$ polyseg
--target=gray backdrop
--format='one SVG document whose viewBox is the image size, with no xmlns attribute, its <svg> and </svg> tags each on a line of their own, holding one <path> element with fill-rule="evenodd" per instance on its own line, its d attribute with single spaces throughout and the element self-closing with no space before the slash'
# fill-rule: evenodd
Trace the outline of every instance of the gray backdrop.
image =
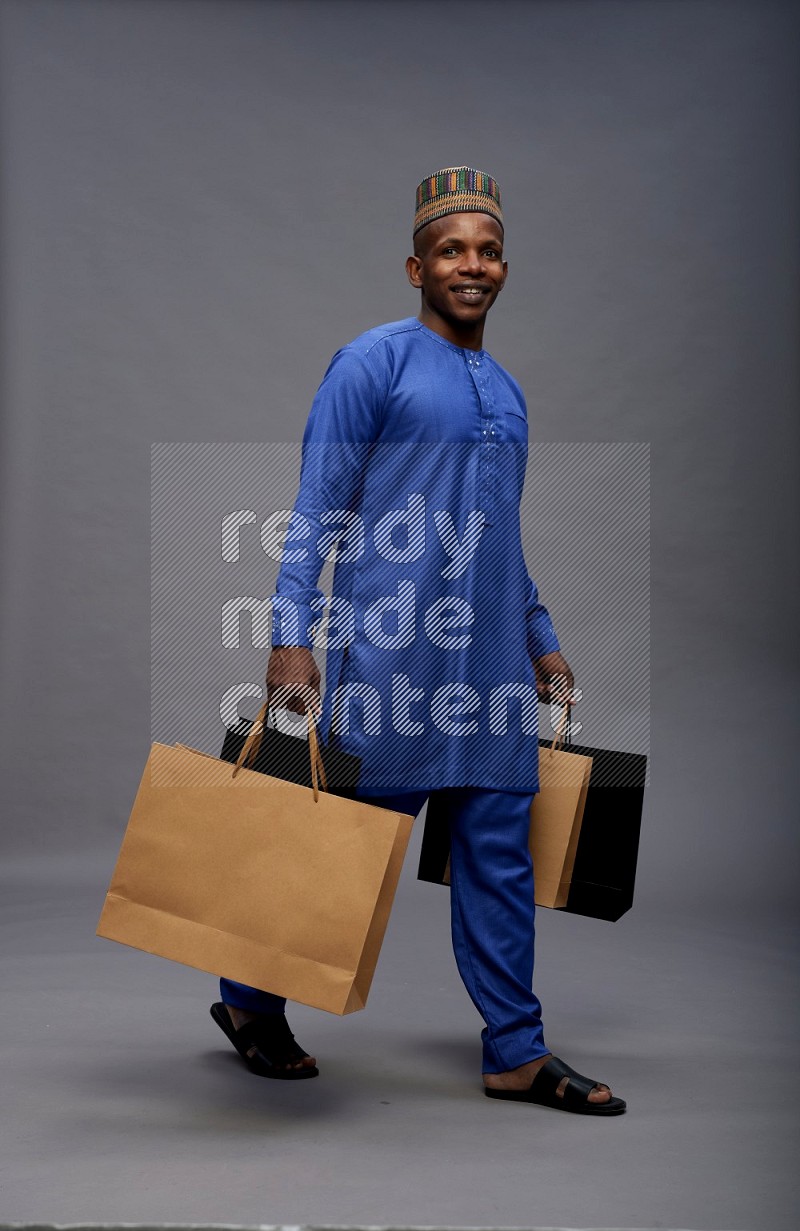
<svg viewBox="0 0 800 1231">
<path fill-rule="evenodd" d="M 795 1231 L 797 1224 L 796 966 L 791 933 L 795 885 L 797 246 L 797 5 L 767 2 L 487 3 L 189 0 L 8 0 L 0 4 L 2 105 L 2 798 L 0 1219 L 65 1221 L 629 1227 Z M 214 978 L 94 937 L 100 906 L 154 731 L 216 743 L 222 729 L 204 724 L 219 696 L 206 643 L 187 648 L 198 612 L 181 627 L 180 691 L 150 715 L 150 447 L 184 442 L 281 443 L 292 460 L 314 391 L 333 351 L 370 325 L 416 313 L 419 302 L 404 276 L 415 184 L 438 167 L 466 161 L 493 173 L 504 191 L 510 279 L 488 322 L 485 344 L 526 389 L 532 449 L 524 504 L 527 559 L 587 699 L 580 705 L 586 743 L 648 748 L 651 760 L 635 908 L 615 926 L 546 910 L 537 913 L 537 983 L 551 1048 L 628 1099 L 629 1114 L 606 1122 L 489 1102 L 480 1095 L 480 1022 L 459 983 L 449 946 L 447 891 L 415 881 L 416 826 L 367 1012 L 341 1019 L 296 1005 L 289 1016 L 301 1042 L 320 1057 L 321 1080 L 299 1084 L 254 1081 L 207 1015 Z M 564 518 L 552 506 L 576 456 L 595 460 Z M 650 457 L 652 588 L 646 589 L 646 454 Z M 190 472 L 181 506 L 187 536 L 198 488 Z M 259 678 L 267 653 L 250 651 L 241 678 Z"/>
<path fill-rule="evenodd" d="M 419 301 L 404 276 L 415 184 L 435 167 L 463 161 L 491 170 L 504 190 L 510 281 L 488 321 L 485 344 L 520 379 L 529 400 L 532 456 L 537 442 L 649 442 L 652 468 L 652 747 L 640 887 L 655 895 L 779 901 L 791 886 L 795 808 L 790 794 L 794 705 L 796 290 L 796 6 L 765 3 L 374 3 L 13 0 L 2 5 L 4 350 L 3 551 L 4 832 L 9 853 L 115 851 L 149 744 L 149 458 L 151 441 L 299 441 L 312 396 L 333 350 L 372 324 L 416 313 Z M 570 591 L 537 567 L 534 537 L 528 563 L 570 655 Z"/>
</svg>

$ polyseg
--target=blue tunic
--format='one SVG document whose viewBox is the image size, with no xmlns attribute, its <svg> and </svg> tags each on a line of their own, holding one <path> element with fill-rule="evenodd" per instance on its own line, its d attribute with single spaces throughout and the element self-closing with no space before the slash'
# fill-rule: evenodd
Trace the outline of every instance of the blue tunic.
<svg viewBox="0 0 800 1231">
<path fill-rule="evenodd" d="M 326 684 L 319 734 L 362 758 L 360 790 L 373 793 L 471 786 L 520 791 L 538 790 L 538 714 L 532 658 L 560 649 L 552 622 L 527 571 L 521 543 L 519 509 L 527 458 L 527 411 L 521 387 L 487 352 L 458 347 L 413 318 L 372 328 L 335 353 L 316 395 L 304 433 L 299 491 L 280 550 L 282 561 L 274 595 L 272 644 L 327 647 Z M 326 598 L 317 586 L 325 557 L 336 559 L 332 595 Z"/>
</svg>

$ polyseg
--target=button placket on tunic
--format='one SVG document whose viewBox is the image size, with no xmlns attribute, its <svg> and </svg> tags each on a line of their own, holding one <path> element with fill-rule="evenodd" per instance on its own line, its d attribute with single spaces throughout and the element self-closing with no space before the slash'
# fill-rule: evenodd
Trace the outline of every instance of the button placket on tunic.
<svg viewBox="0 0 800 1231">
<path fill-rule="evenodd" d="M 481 422 L 481 459 L 480 463 L 479 506 L 485 511 L 485 526 L 494 525 L 494 491 L 497 469 L 496 458 L 497 438 L 494 401 L 490 390 L 487 365 L 481 362 L 481 357 L 485 353 L 481 350 L 473 357 L 469 355 L 464 357 L 479 399 Z"/>
</svg>

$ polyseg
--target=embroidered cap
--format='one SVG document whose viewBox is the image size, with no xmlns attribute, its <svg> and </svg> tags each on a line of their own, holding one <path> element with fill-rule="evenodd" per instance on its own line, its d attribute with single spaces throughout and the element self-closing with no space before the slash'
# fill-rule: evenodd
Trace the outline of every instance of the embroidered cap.
<svg viewBox="0 0 800 1231">
<path fill-rule="evenodd" d="M 468 167 L 455 167 L 443 169 L 425 178 L 417 188 L 413 235 L 429 223 L 448 214 L 458 212 L 483 212 L 493 216 L 503 229 L 503 221 L 499 186 L 493 178 L 481 171 Z"/>
</svg>

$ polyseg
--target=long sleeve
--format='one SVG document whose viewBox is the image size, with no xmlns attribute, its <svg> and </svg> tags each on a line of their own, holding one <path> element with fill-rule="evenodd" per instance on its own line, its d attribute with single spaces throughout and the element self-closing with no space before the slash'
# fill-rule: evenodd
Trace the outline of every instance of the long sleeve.
<svg viewBox="0 0 800 1231">
<path fill-rule="evenodd" d="M 346 529 L 348 515 L 358 510 L 369 449 L 378 436 L 385 393 L 367 357 L 344 347 L 334 355 L 312 404 L 303 437 L 300 482 L 287 541 L 272 602 L 272 645 L 312 645 L 312 626 L 322 618 L 323 595 L 317 584 L 325 559 L 335 541 Z"/>
<path fill-rule="evenodd" d="M 537 586 L 529 576 L 529 589 L 526 601 L 526 619 L 528 652 L 531 658 L 537 658 L 543 655 L 560 649 L 560 644 L 557 637 L 547 608 L 539 602 Z"/>
</svg>

